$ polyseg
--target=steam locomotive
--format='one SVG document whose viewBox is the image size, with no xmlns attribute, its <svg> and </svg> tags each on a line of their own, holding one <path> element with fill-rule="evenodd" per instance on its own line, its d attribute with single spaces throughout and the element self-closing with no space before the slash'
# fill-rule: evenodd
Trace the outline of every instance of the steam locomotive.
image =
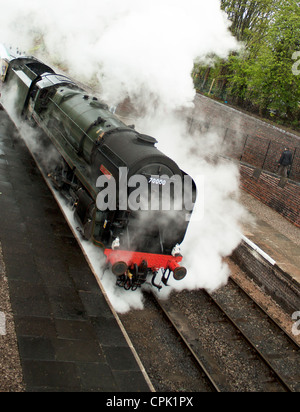
<svg viewBox="0 0 300 412">
<path fill-rule="evenodd" d="M 116 284 L 128 290 L 135 290 L 147 281 L 151 275 L 151 284 L 161 290 L 163 284 L 167 286 L 171 275 L 179 282 L 187 275 L 187 270 L 181 266 L 182 258 L 179 245 L 183 242 L 194 207 L 186 207 L 182 197 L 181 205 L 166 211 L 162 206 L 162 194 L 164 186 L 169 186 L 169 197 L 174 199 L 175 195 L 174 177 L 182 181 L 176 190 L 183 193 L 186 189 L 184 183 L 188 177 L 193 206 L 196 199 L 196 187 L 194 181 L 180 169 L 176 163 L 156 148 L 157 141 L 153 137 L 141 134 L 132 126 L 128 126 L 109 110 L 108 106 L 98 98 L 94 97 L 68 77 L 55 73 L 53 69 L 33 57 L 11 54 L 4 46 L 0 46 L 0 83 L 3 105 L 10 115 L 10 108 L 5 106 L 6 94 L 14 92 L 14 111 L 34 127 L 39 127 L 45 133 L 60 154 L 60 161 L 47 173 L 55 188 L 63 194 L 74 211 L 74 215 L 83 237 L 102 249 L 106 259 L 106 266 L 110 268 L 117 279 Z M 133 186 L 127 183 L 135 176 L 145 177 L 147 183 L 146 208 L 139 210 L 132 210 L 129 206 L 121 208 L 120 181 L 120 171 L 125 171 L 127 199 L 133 192 Z M 115 208 L 99 209 L 97 201 L 100 191 L 97 182 L 100 177 L 104 178 L 106 188 L 114 179 L 116 189 Z M 151 211 L 150 203 L 152 193 L 156 193 L 158 207 Z"/>
</svg>

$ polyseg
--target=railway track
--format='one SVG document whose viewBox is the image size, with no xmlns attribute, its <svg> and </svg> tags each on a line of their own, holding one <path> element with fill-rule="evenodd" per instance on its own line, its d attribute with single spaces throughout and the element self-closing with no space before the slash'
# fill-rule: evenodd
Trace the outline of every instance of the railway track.
<svg viewBox="0 0 300 412">
<path fill-rule="evenodd" d="M 241 286 L 232 279 L 230 279 L 227 287 L 211 295 L 203 291 L 198 291 L 198 296 L 205 297 L 208 305 L 215 306 L 223 320 L 215 315 L 214 323 L 224 323 L 232 326 L 235 330 L 230 339 L 231 343 L 235 345 L 244 344 L 248 345 L 248 353 L 247 362 L 254 364 L 262 363 L 266 366 L 261 374 L 260 381 L 261 390 L 281 392 L 300 392 L 299 375 L 299 346 L 248 294 Z M 203 345 L 198 330 L 193 327 L 181 308 L 170 300 L 166 301 L 160 301 L 156 299 L 159 306 L 191 353 L 197 363 L 206 375 L 215 391 L 224 392 L 233 390 L 229 377 Z M 246 356 L 244 351 L 240 356 Z"/>
<path fill-rule="evenodd" d="M 226 315 L 243 336 L 255 350 L 276 376 L 279 382 L 290 392 L 300 392 L 300 378 L 299 374 L 300 368 L 300 348 L 297 342 L 248 294 L 236 280 L 230 279 L 227 287 L 226 296 L 222 295 L 221 291 L 213 296 L 214 301 Z M 233 299 L 236 302 L 234 306 L 231 303 Z"/>
<path fill-rule="evenodd" d="M 201 325 L 195 326 L 195 321 L 191 322 L 191 317 L 196 316 L 199 311 L 209 320 L 208 335 L 211 329 L 216 328 L 214 341 L 216 345 L 222 334 L 223 339 L 236 348 L 234 362 L 238 356 L 244 359 L 244 365 L 253 369 L 257 375 L 257 391 L 293 392 L 300 392 L 299 359 L 299 345 L 275 322 L 266 313 L 236 282 L 231 279 L 226 287 L 211 295 L 203 291 L 187 292 L 188 297 L 185 302 L 189 301 L 189 305 L 184 308 L 181 302 L 182 293 L 175 295 L 166 302 L 156 301 L 173 329 L 188 352 L 190 357 L 199 369 L 199 375 L 203 381 L 203 391 L 215 391 L 219 392 L 247 390 L 247 385 L 238 383 L 233 373 L 228 372 L 228 364 L 224 364 L 214 353 L 214 348 L 210 347 L 202 336 Z M 127 315 L 122 319 L 135 317 L 137 325 L 141 330 L 141 324 L 145 328 L 144 324 L 139 322 L 137 312 L 133 312 L 133 316 Z M 232 357 L 226 353 L 225 357 Z"/>
<path fill-rule="evenodd" d="M 244 351 L 242 357 L 256 369 L 255 365 L 259 363 L 259 380 L 258 390 L 280 392 L 300 392 L 299 359 L 300 348 L 296 341 L 283 330 L 278 323 L 271 318 L 235 280 L 230 279 L 228 285 L 214 294 L 210 294 L 204 291 L 189 292 L 193 297 L 193 307 L 189 312 L 196 313 L 195 306 L 201 307 L 204 313 L 209 305 L 219 312 L 210 316 L 211 323 L 232 328 L 231 332 L 224 332 L 229 342 L 235 346 L 239 346 L 242 341 L 242 346 L 247 347 Z M 198 376 L 202 381 L 200 390 L 212 392 L 224 392 L 240 390 L 237 384 L 232 384 L 232 378 L 213 355 L 202 341 L 199 329 L 190 324 L 187 314 L 183 312 L 177 301 L 161 301 L 155 298 L 156 303 L 162 311 L 181 343 L 189 354 L 190 359 L 200 371 Z M 261 366 L 262 362 L 265 367 Z"/>
<path fill-rule="evenodd" d="M 155 297 L 156 302 L 184 344 L 202 373 L 204 374 L 211 387 L 213 392 L 222 392 L 227 390 L 226 385 L 226 379 L 222 372 L 215 368 L 215 363 L 209 360 L 209 356 L 200 343 L 196 333 L 192 328 L 187 327 L 186 319 L 185 318 L 180 311 L 173 307 L 167 302 L 161 301 Z"/>
</svg>

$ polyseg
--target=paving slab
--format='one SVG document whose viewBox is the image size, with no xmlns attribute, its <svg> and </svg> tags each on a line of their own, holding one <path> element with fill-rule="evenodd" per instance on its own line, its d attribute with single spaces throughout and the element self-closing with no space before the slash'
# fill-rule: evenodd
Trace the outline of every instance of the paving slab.
<svg viewBox="0 0 300 412">
<path fill-rule="evenodd" d="M 13 126 L 4 112 L 0 110 L 0 246 L 2 250 L 18 346 L 19 357 L 26 391 L 76 391 L 133 392 L 150 392 L 149 385 L 112 311 L 61 212 L 22 139 L 14 131 L 12 140 L 10 132 Z"/>
<path fill-rule="evenodd" d="M 243 192 L 241 197 L 244 204 L 253 218 L 252 220 L 244 224 L 244 232 L 246 236 L 272 258 L 281 269 L 288 274 L 300 284 L 300 229 L 295 226 L 283 217 L 270 208 L 248 194 Z"/>
</svg>

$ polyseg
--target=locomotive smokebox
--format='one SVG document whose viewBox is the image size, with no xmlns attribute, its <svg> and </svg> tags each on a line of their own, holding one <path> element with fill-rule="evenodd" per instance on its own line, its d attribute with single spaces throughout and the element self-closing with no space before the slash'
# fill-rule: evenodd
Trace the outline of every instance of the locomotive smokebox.
<svg viewBox="0 0 300 412">
<path fill-rule="evenodd" d="M 17 115 L 33 127 L 40 127 L 58 152 L 58 159 L 47 172 L 55 187 L 64 197 L 73 211 L 80 232 L 83 238 L 94 243 L 106 257 L 106 264 L 117 278 L 116 285 L 129 290 L 135 290 L 147 282 L 148 278 L 152 277 L 151 284 L 160 290 L 163 286 L 167 286 L 171 275 L 178 281 L 184 279 L 187 274 L 186 268 L 181 265 L 182 258 L 178 248 L 184 240 L 196 200 L 197 192 L 196 184 L 175 162 L 156 147 L 157 141 L 154 137 L 142 134 L 118 118 L 100 98 L 91 96 L 83 87 L 64 75 L 58 74 L 50 67 L 37 59 L 9 51 L 0 44 L 0 89 L 17 91 L 13 116 Z M 9 103 L 6 108 L 3 101 L 4 109 L 12 110 Z M 98 185 L 100 180 L 105 185 Z M 45 150 L 49 147 L 46 141 Z M 104 201 L 99 203 L 99 198 Z"/>
</svg>

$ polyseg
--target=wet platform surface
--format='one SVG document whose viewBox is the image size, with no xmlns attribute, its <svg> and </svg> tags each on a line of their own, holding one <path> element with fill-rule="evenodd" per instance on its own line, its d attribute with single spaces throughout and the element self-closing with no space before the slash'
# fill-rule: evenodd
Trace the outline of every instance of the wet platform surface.
<svg viewBox="0 0 300 412">
<path fill-rule="evenodd" d="M 272 258 L 281 269 L 288 274 L 300 284 L 300 229 L 295 226 L 273 210 L 248 194 L 243 193 L 243 202 L 255 221 L 244 225 L 244 232 L 246 236 Z"/>
<path fill-rule="evenodd" d="M 0 110 L 0 239 L 5 265 L 24 381 L 27 391 L 64 391 L 149 392 L 148 384 L 136 360 L 79 247 L 60 210 L 27 149 L 4 112 Z"/>
</svg>

